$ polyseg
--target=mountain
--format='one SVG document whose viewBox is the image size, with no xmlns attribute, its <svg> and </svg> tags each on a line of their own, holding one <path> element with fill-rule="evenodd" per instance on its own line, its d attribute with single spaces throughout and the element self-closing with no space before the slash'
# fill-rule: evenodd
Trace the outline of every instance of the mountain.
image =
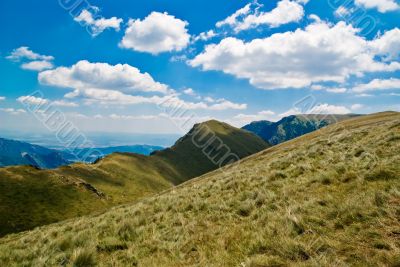
<svg viewBox="0 0 400 267">
<path fill-rule="evenodd" d="M 248 156 L 269 147 L 263 140 L 255 135 L 244 130 L 235 128 L 227 124 L 215 121 L 211 121 L 195 125 L 189 133 L 177 141 L 175 145 L 170 148 L 156 152 L 149 156 L 127 153 L 116 153 L 109 155 L 93 164 L 77 163 L 52 170 L 40 170 L 28 166 L 19 166 L 0 168 L 0 235 L 30 229 L 34 227 L 94 212 L 101 212 L 112 206 L 137 200 L 169 188 L 195 177 L 230 163 L 234 160 Z"/>
<path fill-rule="evenodd" d="M 197 124 L 190 130 L 188 134 L 178 140 L 175 145 L 170 148 L 153 153 L 153 157 L 165 162 L 169 165 L 174 167 L 174 177 L 172 181 L 177 184 L 216 169 L 223 166 L 231 160 L 236 160 L 249 156 L 270 146 L 256 135 L 215 120 L 211 120 L 201 124 Z"/>
<path fill-rule="evenodd" d="M 347 119 L 355 117 L 360 116 L 355 114 L 341 115 L 324 115 L 308 114 L 306 115 L 294 115 L 284 118 L 277 122 L 263 121 L 259 121 L 253 122 L 243 127 L 243 129 L 247 130 L 256 134 L 269 143 L 275 145 L 295 138 L 300 136 L 314 131 L 334 123 Z"/>
<path fill-rule="evenodd" d="M 227 167 L 222 171 L 215 171 L 143 200 L 118 207 L 98 216 L 88 216 L 42 227 L 29 232 L 11 235 L 0 239 L 0 266 L 54 266 L 58 265 L 73 266 L 176 266 L 388 266 L 399 266 L 400 172 L 400 113 L 388 112 L 349 119 L 265 150 Z"/>
<path fill-rule="evenodd" d="M 111 147 L 89 148 L 80 148 L 74 149 L 73 154 L 68 150 L 62 150 L 64 157 L 71 161 L 75 162 L 82 160 L 73 155 L 81 155 L 84 156 L 84 160 L 88 163 L 92 163 L 98 160 L 99 154 L 103 156 L 118 152 L 123 153 L 133 153 L 145 155 L 149 155 L 154 152 L 158 150 L 162 150 L 164 148 L 160 146 L 144 145 L 132 145 L 130 146 L 119 146 Z"/>
<path fill-rule="evenodd" d="M 0 138 L 0 167 L 15 165 L 30 165 L 34 166 L 38 168 L 43 168 L 47 169 L 56 168 L 63 165 L 67 165 L 72 163 L 65 158 L 64 158 L 63 154 L 55 150 L 48 149 L 40 146 L 18 141 Z"/>
</svg>

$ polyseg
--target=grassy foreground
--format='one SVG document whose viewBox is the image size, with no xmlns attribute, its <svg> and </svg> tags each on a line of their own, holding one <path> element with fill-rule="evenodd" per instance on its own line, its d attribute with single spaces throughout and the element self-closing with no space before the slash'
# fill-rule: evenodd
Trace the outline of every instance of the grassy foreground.
<svg viewBox="0 0 400 267">
<path fill-rule="evenodd" d="M 0 266 L 223 266 L 388 266 L 395 267 L 400 266 L 400 140 L 400 115 L 396 113 L 382 113 L 348 120 L 266 150 L 228 167 L 205 175 L 137 203 L 118 207 L 98 216 L 89 216 L 38 228 L 32 231 L 8 236 L 0 240 Z"/>
</svg>

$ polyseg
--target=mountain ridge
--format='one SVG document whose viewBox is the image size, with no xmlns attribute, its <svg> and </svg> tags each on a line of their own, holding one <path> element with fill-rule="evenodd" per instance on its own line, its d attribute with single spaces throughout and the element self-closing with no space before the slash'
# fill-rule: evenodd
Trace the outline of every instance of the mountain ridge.
<svg viewBox="0 0 400 267">
<path fill-rule="evenodd" d="M 354 114 L 339 115 L 337 114 L 303 114 L 301 115 L 293 115 L 283 118 L 277 122 L 273 122 L 265 120 L 260 121 L 256 121 L 242 127 L 244 129 L 254 133 L 261 137 L 265 141 L 273 145 L 275 145 L 290 140 L 305 134 L 318 130 L 331 124 L 351 118 L 357 117 L 362 115 Z"/>
<path fill-rule="evenodd" d="M 30 144 L 25 142 L 2 138 L 0 138 L 0 167 L 18 165 L 32 165 L 39 168 L 49 169 L 56 168 L 63 165 L 67 165 L 71 163 L 68 159 L 64 158 L 63 154 L 59 151 L 46 148 L 41 146 Z"/>
</svg>

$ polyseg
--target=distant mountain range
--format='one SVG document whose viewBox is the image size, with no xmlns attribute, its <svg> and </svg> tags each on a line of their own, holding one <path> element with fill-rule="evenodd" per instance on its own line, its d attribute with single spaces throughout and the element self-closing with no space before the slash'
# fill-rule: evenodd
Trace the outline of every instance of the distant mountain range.
<svg viewBox="0 0 400 267">
<path fill-rule="evenodd" d="M 253 122 L 243 127 L 243 129 L 247 130 L 261 137 L 265 141 L 273 145 L 275 145 L 290 140 L 322 128 L 331 124 L 337 122 L 354 117 L 361 116 L 356 114 L 340 115 L 323 115 L 309 114 L 307 115 L 295 115 L 286 117 L 277 122 L 273 122 L 265 120 Z"/>
<path fill-rule="evenodd" d="M 66 159 L 62 153 L 58 151 L 45 148 L 40 146 L 18 141 L 0 138 L 0 167 L 15 165 L 30 165 L 34 166 L 38 168 L 55 168 L 60 166 L 69 164 L 71 162 Z"/>
<path fill-rule="evenodd" d="M 87 140 L 89 140 L 93 147 L 101 148 L 108 147 L 117 147 L 121 146 L 143 144 L 162 147 L 171 147 L 181 135 L 179 134 L 167 134 L 135 133 L 122 133 L 92 132 L 84 133 Z M 66 146 L 63 146 L 55 135 L 50 133 L 38 133 L 18 132 L 9 130 L 2 128 L 0 123 L 0 137 L 11 140 L 18 140 L 52 149 L 61 150 Z"/>
<path fill-rule="evenodd" d="M 73 153 L 65 149 L 63 150 L 49 149 L 42 146 L 30 144 L 25 142 L 1 138 L 0 139 L 0 167 L 23 165 L 30 165 L 37 168 L 44 169 L 51 169 L 66 165 L 83 160 L 88 163 L 92 163 L 98 159 L 99 155 L 104 156 L 117 152 L 136 153 L 136 154 L 149 155 L 155 151 L 163 149 L 164 148 L 160 146 L 142 145 L 122 146 L 98 148 L 82 148 L 74 149 Z M 74 156 L 76 155 L 84 156 L 85 157 Z"/>
<path fill-rule="evenodd" d="M 15 166 L 0 168 L 0 236 L 9 233 L 30 229 L 34 227 L 98 211 L 103 211 L 111 206 L 134 201 L 180 184 L 191 179 L 268 148 L 270 145 L 254 134 L 217 121 L 210 121 L 195 125 L 190 132 L 181 138 L 170 148 L 155 152 L 150 156 L 128 153 L 114 153 L 92 164 L 77 163 L 50 170 L 41 170 L 28 166 Z"/>
</svg>

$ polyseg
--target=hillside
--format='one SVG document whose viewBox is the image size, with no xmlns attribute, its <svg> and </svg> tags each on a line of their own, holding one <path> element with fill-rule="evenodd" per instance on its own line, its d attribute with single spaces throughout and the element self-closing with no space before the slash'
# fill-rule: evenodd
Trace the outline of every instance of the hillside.
<svg viewBox="0 0 400 267">
<path fill-rule="evenodd" d="M 400 113 L 381 113 L 348 120 L 268 149 L 226 168 L 210 173 L 140 202 L 119 207 L 97 216 L 89 216 L 39 228 L 32 231 L 8 236 L 0 240 L 0 265 L 5 266 L 95 266 L 315 266 L 400 266 L 400 242 L 400 163 Z"/>
<path fill-rule="evenodd" d="M 231 159 L 235 158 L 233 155 L 240 159 L 251 155 L 270 146 L 260 138 L 253 134 L 243 130 L 240 130 L 227 124 L 214 120 L 204 123 L 195 125 L 189 132 L 189 133 L 177 141 L 175 145 L 170 148 L 153 153 L 154 157 L 167 162 L 169 165 L 174 166 L 177 174 L 174 178 L 174 183 L 176 184 L 216 169 L 216 166 L 221 167 L 227 163 Z M 224 160 L 228 155 L 232 156 Z M 197 149 L 192 149 L 194 145 Z"/>
<path fill-rule="evenodd" d="M 294 115 L 284 118 L 277 122 L 263 121 L 259 121 L 253 122 L 243 127 L 243 129 L 247 130 L 259 136 L 264 140 L 269 143 L 275 145 L 295 138 L 314 131 L 324 127 L 328 125 L 354 117 L 359 116 L 354 114 L 342 115 L 328 115 L 308 114 L 306 115 Z"/>
<path fill-rule="evenodd" d="M 241 158 L 260 151 L 269 146 L 255 135 L 220 122 L 212 121 L 195 126 L 189 134 L 183 137 L 170 149 L 158 152 L 151 156 L 126 153 L 118 153 L 112 154 L 93 164 L 78 163 L 52 170 L 41 170 L 31 167 L 23 166 L 0 168 L 0 236 L 9 233 L 30 229 L 34 227 L 98 211 L 103 211 L 108 207 L 136 200 L 159 192 L 194 177 L 219 167 L 219 162 L 213 163 L 202 151 L 203 147 L 196 147 L 192 141 L 192 136 L 199 136 L 195 133 L 210 132 L 230 147 L 231 151 Z M 216 144 L 211 144 L 208 148 Z"/>
<path fill-rule="evenodd" d="M 63 165 L 67 165 L 72 163 L 62 156 L 63 154 L 55 150 L 48 149 L 40 146 L 18 141 L 0 138 L 0 167 L 16 165 L 31 165 L 40 168 L 56 168 Z"/>
</svg>

